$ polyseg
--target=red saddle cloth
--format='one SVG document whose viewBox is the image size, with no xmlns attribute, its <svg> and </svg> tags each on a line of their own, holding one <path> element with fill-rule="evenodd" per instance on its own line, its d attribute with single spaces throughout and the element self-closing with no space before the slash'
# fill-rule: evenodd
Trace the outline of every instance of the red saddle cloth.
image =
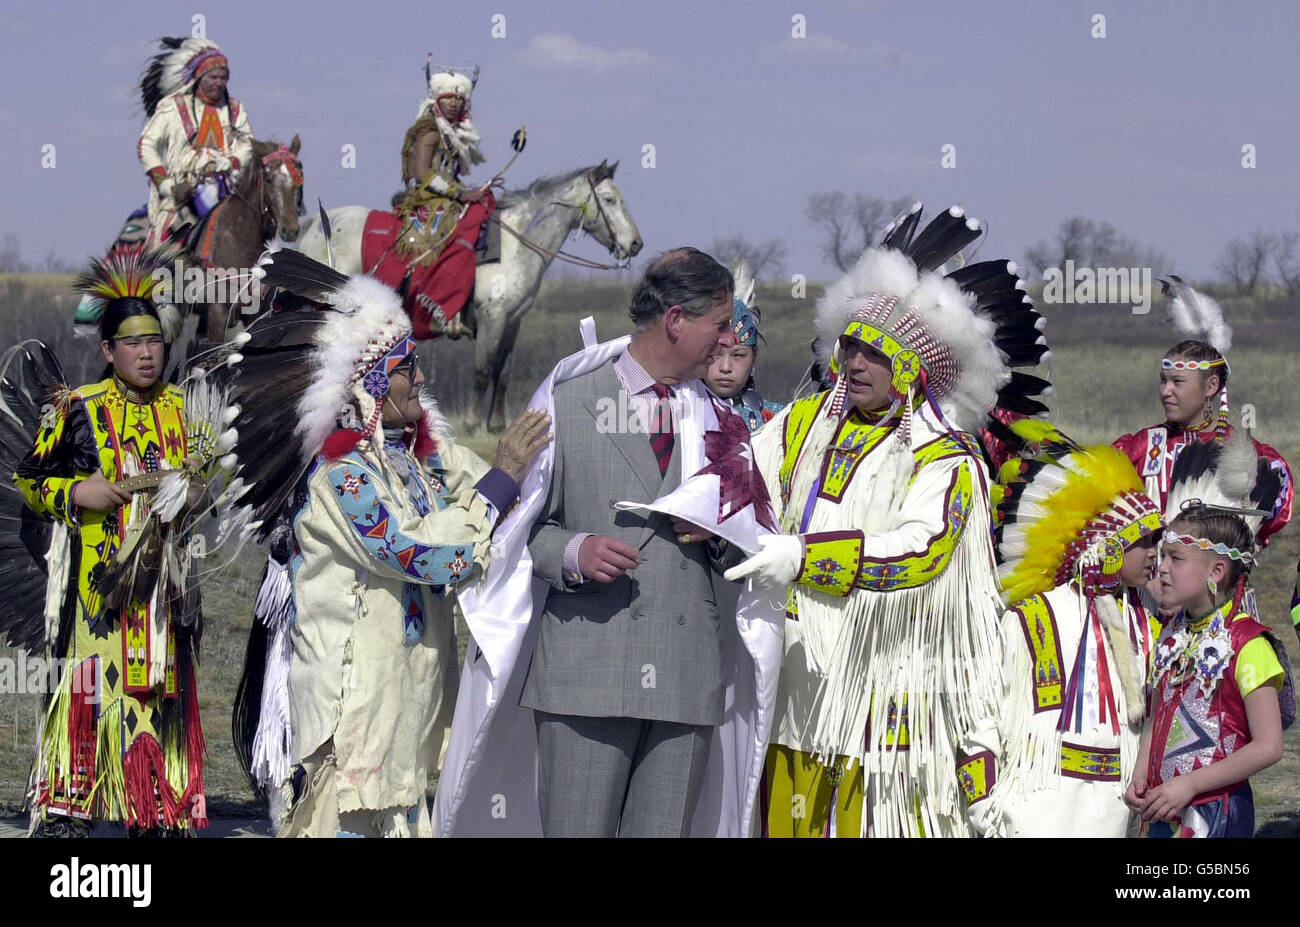
<svg viewBox="0 0 1300 927">
<path fill-rule="evenodd" d="M 412 319 L 413 335 L 417 340 L 426 340 L 444 333 L 448 322 L 465 306 L 473 291 L 476 265 L 476 246 L 482 227 L 496 207 L 495 200 L 489 192 L 480 203 L 471 204 L 458 222 L 454 233 L 436 260 L 426 265 L 413 267 L 397 256 L 394 245 L 404 221 L 392 212 L 370 211 L 364 228 L 361 247 L 363 270 L 403 294 L 404 309 Z"/>
</svg>

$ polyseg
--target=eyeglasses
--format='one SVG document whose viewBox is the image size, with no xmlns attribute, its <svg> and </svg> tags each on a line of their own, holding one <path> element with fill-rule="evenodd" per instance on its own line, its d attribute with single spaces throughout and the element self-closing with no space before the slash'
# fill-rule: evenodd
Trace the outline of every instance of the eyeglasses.
<svg viewBox="0 0 1300 927">
<path fill-rule="evenodd" d="M 389 373 L 390 377 L 394 375 L 399 375 L 412 376 L 418 365 L 418 357 L 413 351 Z"/>
</svg>

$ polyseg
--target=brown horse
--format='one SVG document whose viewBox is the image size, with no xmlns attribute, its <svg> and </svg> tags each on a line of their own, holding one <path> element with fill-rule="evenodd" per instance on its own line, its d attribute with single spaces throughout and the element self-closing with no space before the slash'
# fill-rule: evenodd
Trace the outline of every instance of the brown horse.
<svg viewBox="0 0 1300 927">
<path fill-rule="evenodd" d="M 192 257 L 204 267 L 227 272 L 226 299 L 204 303 L 207 341 L 217 343 L 224 341 L 234 306 L 250 306 L 249 300 L 233 298 L 257 285 L 249 275 L 269 241 L 276 237 L 290 243 L 297 239 L 302 208 L 303 171 L 299 158 L 300 140 L 296 134 L 288 146 L 272 141 L 253 140 L 254 164 L 244 171 L 232 193 L 212 210 L 191 239 Z"/>
</svg>

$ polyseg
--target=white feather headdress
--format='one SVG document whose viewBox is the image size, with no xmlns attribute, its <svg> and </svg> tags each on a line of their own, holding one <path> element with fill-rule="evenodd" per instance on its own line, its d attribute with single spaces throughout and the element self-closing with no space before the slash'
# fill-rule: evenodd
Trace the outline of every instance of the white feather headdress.
<svg viewBox="0 0 1300 927">
<path fill-rule="evenodd" d="M 338 422 L 348 406 L 356 403 L 362 423 L 373 419 L 377 400 L 363 388 L 363 378 L 399 343 L 411 335 L 411 325 L 398 296 L 391 288 L 370 277 L 354 274 L 343 287 L 325 299 L 339 312 L 330 314 L 319 328 L 313 360 L 316 373 L 314 385 L 299 400 L 296 433 L 302 436 L 303 453 L 309 459 L 315 456 L 327 437 L 338 428 Z"/>
<path fill-rule="evenodd" d="M 1012 367 L 1033 366 L 1051 357 L 1040 331 L 1044 322 L 1024 293 L 1013 262 L 995 261 L 966 265 L 945 275 L 943 268 L 983 233 L 983 226 L 955 206 L 935 218 L 914 238 L 922 208 L 919 202 L 892 223 L 879 246 L 867 250 L 849 272 L 826 289 L 816 306 L 817 358 L 838 375 L 841 366 L 839 338 L 847 333 L 882 351 L 894 364 L 894 388 L 901 394 L 918 378 L 917 361 L 924 371 L 927 390 L 953 424 L 963 430 L 978 431 L 990 411 L 1003 404 L 1022 414 L 1036 414 L 1047 409 L 1031 397 L 1048 391 L 1047 381 L 1021 375 L 1013 380 Z"/>
<path fill-rule="evenodd" d="M 743 257 L 739 257 L 734 260 L 731 268 L 733 276 L 735 297 L 741 299 L 752 313 L 757 315 L 756 302 L 756 281 L 752 269 L 747 261 Z"/>
<path fill-rule="evenodd" d="M 1206 342 L 1224 355 L 1231 348 L 1233 333 L 1231 326 L 1225 320 L 1221 306 L 1211 297 L 1189 286 L 1179 276 L 1171 274 L 1161 281 L 1169 298 L 1168 313 L 1175 330 L 1184 338 Z"/>
<path fill-rule="evenodd" d="M 1181 449 L 1174 465 L 1165 513 L 1167 520 L 1172 521 L 1189 501 L 1196 500 L 1213 507 L 1238 510 L 1253 534 L 1257 534 L 1264 520 L 1275 506 L 1282 490 L 1281 479 L 1265 458 L 1259 457 L 1252 439 L 1242 431 L 1235 431 L 1222 442 L 1192 442 Z"/>
<path fill-rule="evenodd" d="M 293 250 L 276 250 L 264 255 L 255 271 L 265 286 L 275 290 L 276 310 L 259 317 L 241 337 L 238 355 L 231 359 L 235 373 L 231 398 L 238 408 L 233 426 L 239 435 L 236 447 L 223 466 L 234 469 L 247 488 L 243 504 L 249 507 L 262 535 L 271 530 L 310 464 L 321 455 L 332 458 L 348 453 L 366 438 L 382 443 L 382 404 L 389 391 L 388 377 L 412 356 L 411 324 L 394 290 L 365 275 L 346 276 Z"/>
</svg>

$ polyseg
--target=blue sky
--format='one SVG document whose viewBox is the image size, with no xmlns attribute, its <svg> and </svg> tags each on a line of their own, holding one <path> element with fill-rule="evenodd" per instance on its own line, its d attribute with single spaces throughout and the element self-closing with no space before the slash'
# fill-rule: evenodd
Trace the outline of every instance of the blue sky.
<svg viewBox="0 0 1300 927">
<path fill-rule="evenodd" d="M 452 65 L 482 64 L 473 110 L 490 163 L 473 175 L 484 179 L 505 161 L 512 129 L 526 123 L 530 144 L 509 175 L 514 184 L 606 158 L 622 161 L 616 179 L 651 251 L 736 234 L 787 242 L 786 270 L 820 280 L 832 275 L 803 212 L 809 193 L 831 190 L 917 196 L 935 208 L 959 201 L 991 226 L 983 255 L 1017 257 L 1072 213 L 1112 222 L 1123 234 L 1164 251 L 1191 277 L 1210 275 L 1226 241 L 1261 228 L 1300 228 L 1300 120 L 1296 120 L 1294 36 L 1300 32 L 1300 5 L 1286 2 L 989 2 L 958 4 L 810 0 L 747 2 L 348 3 L 161 2 L 35 4 L 19 0 L 0 14 L 0 160 L 0 234 L 17 233 L 28 262 L 53 252 L 70 261 L 103 249 L 127 212 L 146 197 L 135 148 L 142 120 L 133 86 L 159 35 L 189 33 L 195 13 L 232 60 L 231 91 L 247 106 L 258 137 L 302 137 L 308 203 L 384 205 L 399 182 L 399 145 L 423 92 L 421 71 L 427 50 Z M 1241 168 L 1243 144 L 1256 145 L 1257 168 Z M 356 169 L 341 167 L 341 146 L 357 148 Z M 956 168 L 941 168 L 941 147 L 956 146 Z M 45 144 L 56 145 L 57 167 L 40 167 Z M 1106 38 L 1091 37 L 1095 13 L 1106 15 Z M 505 38 L 492 38 L 493 13 L 505 15 Z M 794 15 L 805 17 L 806 38 L 792 38 Z M 646 144 L 655 145 L 655 168 L 640 166 Z"/>
</svg>

